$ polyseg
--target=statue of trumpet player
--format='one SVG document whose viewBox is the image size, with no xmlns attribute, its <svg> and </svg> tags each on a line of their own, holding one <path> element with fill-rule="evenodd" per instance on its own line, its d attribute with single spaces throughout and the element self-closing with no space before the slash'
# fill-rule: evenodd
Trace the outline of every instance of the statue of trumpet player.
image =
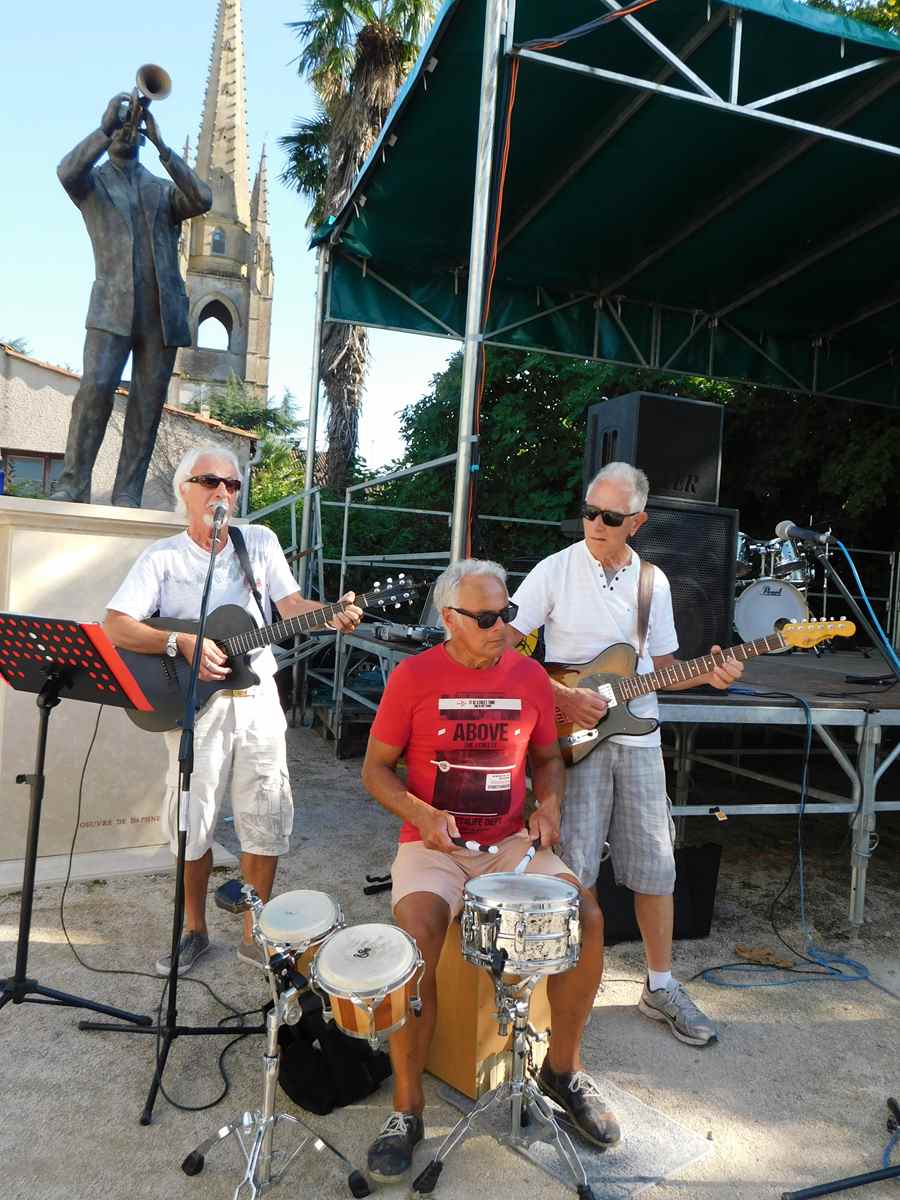
<svg viewBox="0 0 900 1200">
<path fill-rule="evenodd" d="M 98 126 L 63 159 L 56 171 L 61 183 L 81 213 L 93 245 L 95 276 L 87 315 L 82 381 L 73 403 L 63 470 L 50 497 L 55 500 L 90 502 L 92 469 L 107 427 L 114 397 L 130 352 L 133 358 L 123 438 L 112 495 L 112 504 L 138 508 L 178 347 L 191 345 L 186 288 L 179 269 L 178 250 L 181 223 L 212 208 L 212 190 L 164 141 L 148 108 L 149 100 L 166 96 L 171 83 L 162 68 L 144 67 L 138 74 L 138 89 L 111 98 Z M 150 173 L 138 162 L 138 150 L 146 138 L 155 146 L 168 180 Z M 95 165 L 105 152 L 109 158 L 100 167 Z"/>
</svg>

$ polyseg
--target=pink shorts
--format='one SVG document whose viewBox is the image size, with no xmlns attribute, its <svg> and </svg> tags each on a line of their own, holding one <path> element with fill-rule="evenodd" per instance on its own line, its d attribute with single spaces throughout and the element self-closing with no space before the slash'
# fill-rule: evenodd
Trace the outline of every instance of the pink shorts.
<svg viewBox="0 0 900 1200">
<path fill-rule="evenodd" d="M 478 876 L 512 871 L 529 848 L 531 837 L 526 829 L 503 840 L 496 855 L 460 849 L 447 853 L 427 848 L 420 840 L 400 844 L 391 869 L 392 883 L 392 908 L 406 896 L 416 892 L 428 892 L 442 897 L 451 909 L 451 917 L 457 917 L 463 909 L 463 891 L 468 880 Z M 539 849 L 525 873 L 569 877 L 576 883 L 574 873 L 552 850 Z"/>
</svg>

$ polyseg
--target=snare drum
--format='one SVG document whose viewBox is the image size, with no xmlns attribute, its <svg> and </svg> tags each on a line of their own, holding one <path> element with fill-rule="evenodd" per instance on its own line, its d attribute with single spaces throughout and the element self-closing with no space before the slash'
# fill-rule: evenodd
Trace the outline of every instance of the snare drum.
<svg viewBox="0 0 900 1200">
<path fill-rule="evenodd" d="M 271 953 L 278 949 L 289 948 L 297 958 L 311 946 L 319 945 L 330 935 L 343 926 L 344 920 L 340 905 L 327 893 L 311 890 L 297 890 L 285 893 L 267 902 L 260 912 L 257 925 L 267 950 Z"/>
<path fill-rule="evenodd" d="M 568 881 L 556 877 L 537 874 L 494 873 L 470 879 L 464 890 L 464 904 L 461 923 L 462 952 L 465 960 L 492 970 L 498 952 L 505 952 L 504 974 L 517 975 L 562 973 L 577 965 L 580 953 L 580 914 L 578 889 Z"/>
<path fill-rule="evenodd" d="M 419 1008 L 419 983 L 424 970 L 424 963 L 414 939 L 403 930 L 388 924 L 372 923 L 347 927 L 333 934 L 320 948 L 309 969 L 310 983 L 315 990 L 329 998 L 332 1016 L 336 1024 L 349 1036 L 367 1039 L 373 1047 L 399 1029 L 406 1021 L 410 1010 Z"/>
</svg>

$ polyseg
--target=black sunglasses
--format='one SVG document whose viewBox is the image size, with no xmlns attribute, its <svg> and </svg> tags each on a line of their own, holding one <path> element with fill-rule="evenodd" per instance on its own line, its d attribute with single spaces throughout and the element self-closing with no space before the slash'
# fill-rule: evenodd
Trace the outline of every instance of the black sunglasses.
<svg viewBox="0 0 900 1200">
<path fill-rule="evenodd" d="M 500 611 L 485 610 L 477 613 L 451 606 L 451 610 L 475 620 L 480 629 L 485 630 L 492 629 L 498 619 L 508 625 L 517 615 L 519 608 L 517 604 L 510 602 Z"/>
<path fill-rule="evenodd" d="M 640 514 L 638 512 L 628 513 L 620 513 L 609 510 L 599 509 L 589 505 L 585 504 L 581 508 L 580 513 L 581 517 L 589 521 L 593 521 L 599 516 L 602 520 L 603 524 L 609 527 L 620 527 L 626 518 L 632 517 Z"/>
<path fill-rule="evenodd" d="M 210 490 L 217 488 L 220 484 L 224 484 L 229 494 L 236 494 L 239 490 L 241 486 L 241 480 L 236 478 L 229 478 L 223 477 L 213 474 L 203 474 L 198 476 L 189 477 L 187 482 L 199 484 Z"/>
</svg>

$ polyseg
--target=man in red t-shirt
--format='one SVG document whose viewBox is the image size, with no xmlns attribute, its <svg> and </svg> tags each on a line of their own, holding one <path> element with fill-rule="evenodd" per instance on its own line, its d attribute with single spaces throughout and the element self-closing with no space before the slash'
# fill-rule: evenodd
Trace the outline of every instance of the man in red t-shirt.
<svg viewBox="0 0 900 1200">
<path fill-rule="evenodd" d="M 619 1141 L 619 1127 L 592 1078 L 582 1068 L 579 1042 L 602 976 L 602 916 L 595 900 L 551 849 L 557 842 L 565 773 L 557 742 L 552 687 L 541 666 L 507 649 L 505 628 L 517 610 L 509 603 L 504 569 L 495 563 L 469 559 L 450 566 L 436 582 L 434 599 L 449 637 L 445 643 L 402 662 L 390 676 L 372 728 L 362 778 L 367 791 L 389 811 L 403 819 L 399 848 L 392 867 L 392 904 L 396 923 L 414 937 L 426 965 L 421 985 L 422 1017 L 409 1021 L 390 1039 L 395 1110 L 368 1151 L 369 1173 L 381 1182 L 395 1182 L 410 1168 L 414 1147 L 424 1137 L 422 1075 L 435 1025 L 437 1006 L 435 972 L 449 923 L 462 910 L 464 885 L 471 876 L 513 870 L 535 838 L 542 843 L 527 871 L 566 878 L 581 891 L 582 951 L 577 968 L 548 978 L 553 1034 L 539 1080 L 542 1089 L 564 1107 L 582 1136 L 603 1149 Z M 538 806 L 525 828 L 524 815 L 526 757 Z M 454 837 L 500 847 L 495 856 L 456 847 Z M 402 755 L 408 769 L 405 783 L 396 771 Z"/>
</svg>

